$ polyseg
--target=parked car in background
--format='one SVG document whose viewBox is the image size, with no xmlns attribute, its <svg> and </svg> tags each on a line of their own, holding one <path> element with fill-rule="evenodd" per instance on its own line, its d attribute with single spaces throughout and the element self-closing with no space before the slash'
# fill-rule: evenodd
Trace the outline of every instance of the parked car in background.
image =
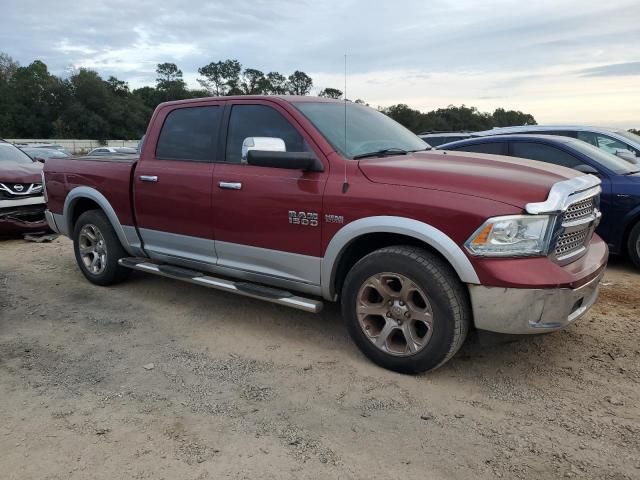
<svg viewBox="0 0 640 480">
<path fill-rule="evenodd" d="M 442 144 L 464 139 L 471 137 L 472 134 L 468 132 L 425 132 L 418 134 L 420 138 L 432 147 L 436 147 Z"/>
<path fill-rule="evenodd" d="M 601 207 L 603 218 L 597 230 L 598 234 L 607 242 L 612 253 L 628 255 L 635 265 L 640 268 L 640 166 L 629 163 L 616 156 L 577 139 L 548 135 L 531 135 L 521 134 L 474 138 L 443 145 L 437 148 L 443 150 L 494 154 L 531 159 L 575 169 L 583 173 L 592 174 L 600 178 L 602 182 Z"/>
<path fill-rule="evenodd" d="M 410 131 L 377 110 L 349 102 L 305 96 L 232 96 L 162 103 L 155 109 L 140 157 L 116 156 L 51 160 L 43 167 L 51 228 L 72 238 L 78 268 L 92 284 L 109 285 L 124 280 L 132 269 L 318 313 L 324 301 L 339 302 L 353 340 L 372 361 L 394 370 L 413 373 L 439 367 L 458 351 L 470 327 L 504 333 L 533 334 L 555 331 L 575 322 L 594 304 L 608 257 L 607 245 L 593 232 L 599 220 L 600 179 L 567 168 L 482 155 L 426 151 L 427 145 Z"/>
<path fill-rule="evenodd" d="M 527 126 L 502 127 L 474 133 L 473 136 L 478 136 L 512 134 L 538 134 L 564 136 L 584 141 L 593 145 L 611 154 L 616 155 L 625 160 L 631 163 L 640 163 L 640 136 L 622 129 L 609 128 L 605 127 L 581 126 L 558 126 L 531 125 Z"/>
<path fill-rule="evenodd" d="M 16 235 L 22 233 L 36 233 L 49 231 L 45 218 L 45 203 L 42 185 L 42 165 L 34 161 L 26 154 L 8 142 L 0 141 L 0 236 Z"/>
<path fill-rule="evenodd" d="M 92 150 L 86 155 L 91 156 L 100 156 L 123 155 L 137 155 L 137 149 L 129 147 L 100 147 Z"/>
<path fill-rule="evenodd" d="M 61 150 L 50 148 L 28 147 L 20 147 L 20 149 L 28 155 L 34 160 L 44 163 L 47 160 L 53 158 L 70 158 L 70 155 Z"/>
</svg>

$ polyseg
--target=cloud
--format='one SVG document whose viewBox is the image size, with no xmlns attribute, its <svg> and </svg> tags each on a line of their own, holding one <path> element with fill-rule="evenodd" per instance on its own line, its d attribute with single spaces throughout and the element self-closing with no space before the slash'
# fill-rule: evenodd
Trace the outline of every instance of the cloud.
<svg viewBox="0 0 640 480">
<path fill-rule="evenodd" d="M 581 70 L 580 73 L 584 76 L 597 76 L 595 77 L 604 76 L 617 76 L 640 75 L 640 61 L 635 62 L 631 62 L 612 64 L 589 68 Z"/>
<path fill-rule="evenodd" d="M 317 87 L 343 87 L 344 53 L 348 54 L 349 96 L 363 98 L 375 106 L 403 102 L 426 109 L 455 104 L 525 107 L 515 103 L 528 105 L 540 120 L 557 104 L 567 105 L 562 98 L 575 98 L 576 93 L 586 93 L 580 100 L 596 106 L 605 97 L 616 117 L 602 116 L 601 106 L 586 114 L 582 104 L 574 110 L 599 122 L 623 118 L 640 120 L 640 105 L 629 100 L 627 80 L 638 72 L 638 52 L 632 48 L 640 43 L 640 11 L 635 0 L 608 2 L 597 0 L 538 0 L 530 3 L 517 0 L 492 0 L 490 4 L 473 0 L 400 0 L 393 2 L 378 0 L 237 0 L 211 0 L 204 2 L 193 0 L 109 0 L 56 0 L 10 0 L 13 6 L 3 9 L 3 27 L 0 31 L 0 48 L 24 64 L 41 58 L 55 74 L 63 74 L 71 68 L 86 67 L 129 81 L 133 88 L 154 83 L 156 63 L 174 62 L 182 69 L 189 84 L 197 88 L 197 68 L 210 62 L 235 57 L 245 66 L 288 74 L 297 69 L 311 74 Z M 608 79 L 611 83 L 600 83 L 597 79 Z"/>
</svg>

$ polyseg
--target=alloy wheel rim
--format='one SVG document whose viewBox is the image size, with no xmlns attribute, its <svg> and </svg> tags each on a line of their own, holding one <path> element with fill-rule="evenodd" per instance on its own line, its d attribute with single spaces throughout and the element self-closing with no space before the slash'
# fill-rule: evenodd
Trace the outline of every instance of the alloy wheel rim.
<svg viewBox="0 0 640 480">
<path fill-rule="evenodd" d="M 385 272 L 371 276 L 363 284 L 359 290 L 357 297 L 356 311 L 360 327 L 369 340 L 380 350 L 388 354 L 396 356 L 411 356 L 425 348 L 432 336 L 433 318 L 433 312 L 427 296 L 421 288 L 407 276 L 396 273 Z"/>
<path fill-rule="evenodd" d="M 94 224 L 86 224 L 81 229 L 79 236 L 79 252 L 83 263 L 87 271 L 94 275 L 99 275 L 105 270 L 107 262 L 107 247 L 103 236 L 99 229 Z"/>
</svg>

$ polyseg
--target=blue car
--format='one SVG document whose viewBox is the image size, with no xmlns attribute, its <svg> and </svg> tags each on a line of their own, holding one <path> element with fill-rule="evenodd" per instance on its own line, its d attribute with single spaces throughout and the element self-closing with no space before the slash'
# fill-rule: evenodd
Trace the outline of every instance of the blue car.
<svg viewBox="0 0 640 480">
<path fill-rule="evenodd" d="M 541 161 L 570 168 L 598 176 L 602 182 L 601 207 L 603 218 L 596 232 L 608 243 L 611 254 L 627 254 L 636 267 L 640 268 L 640 166 L 632 164 L 587 143 L 580 140 L 557 136 L 545 135 L 521 134 L 472 138 L 440 145 L 436 149 L 441 150 L 463 151 L 511 156 Z"/>
</svg>

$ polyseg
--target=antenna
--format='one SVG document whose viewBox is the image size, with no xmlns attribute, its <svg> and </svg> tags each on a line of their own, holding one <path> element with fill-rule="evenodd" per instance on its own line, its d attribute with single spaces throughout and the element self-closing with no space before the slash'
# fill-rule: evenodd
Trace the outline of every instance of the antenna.
<svg viewBox="0 0 640 480">
<path fill-rule="evenodd" d="M 344 108 L 344 147 L 346 152 L 347 146 L 347 55 L 345 52 L 344 57 L 344 92 L 343 96 Z M 344 166 L 344 179 L 342 189 L 343 194 L 347 192 L 349 187 L 347 176 L 347 161 L 345 161 Z"/>
</svg>

